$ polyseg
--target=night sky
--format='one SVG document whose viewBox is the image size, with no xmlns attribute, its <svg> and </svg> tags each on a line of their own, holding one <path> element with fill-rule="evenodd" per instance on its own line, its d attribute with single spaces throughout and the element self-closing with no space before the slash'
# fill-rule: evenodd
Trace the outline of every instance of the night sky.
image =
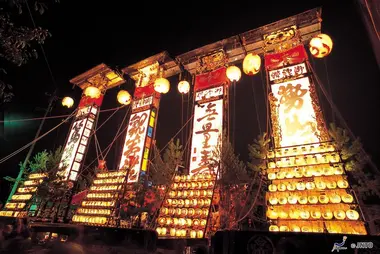
<svg viewBox="0 0 380 254">
<path fill-rule="evenodd" d="M 334 43 L 333 51 L 325 60 L 315 59 L 311 62 L 326 87 L 330 87 L 334 101 L 353 132 L 362 139 L 365 149 L 372 157 L 375 163 L 379 165 L 380 152 L 378 146 L 380 139 L 378 118 L 380 75 L 373 51 L 355 1 L 346 1 L 346 5 L 337 5 L 338 1 L 305 1 L 301 4 L 296 1 L 278 1 L 282 4 L 271 1 L 261 1 L 261 5 L 252 0 L 249 4 L 235 1 L 219 2 L 213 6 L 180 1 L 175 4 L 164 4 L 158 0 L 154 5 L 147 1 L 131 5 L 129 1 L 102 1 L 98 3 L 91 1 L 74 1 L 62 0 L 60 4 L 49 5 L 47 12 L 43 16 L 33 13 L 37 25 L 48 29 L 53 36 L 46 41 L 44 47 L 55 81 L 53 82 L 41 52 L 40 57 L 21 67 L 9 65 L 7 69 L 6 81 L 14 86 L 15 99 L 8 106 L 5 120 L 38 117 L 43 115 L 49 99 L 45 92 L 53 93 L 56 83 L 59 97 L 70 95 L 78 102 L 82 90 L 69 84 L 70 79 L 101 63 L 114 67 L 121 68 L 165 50 L 174 56 L 230 36 L 235 35 L 316 7 L 322 6 L 322 31 L 330 35 Z M 247 160 L 247 147 L 265 126 L 266 120 L 265 103 L 261 75 L 250 77 L 244 76 L 237 85 L 236 136 L 236 149 L 242 159 Z M 156 136 L 158 148 L 162 148 L 181 127 L 181 98 L 176 88 L 178 77 L 171 77 L 171 91 L 162 97 Z M 39 125 L 39 121 L 6 123 L 6 140 L 1 141 L 0 158 L 4 157 L 32 140 Z M 122 109 L 96 133 L 103 149 L 111 142 L 127 109 Z M 35 153 L 44 149 L 50 150 L 64 144 L 69 126 L 68 122 L 36 144 Z M 27 149 L 0 165 L 0 176 L 16 176 L 18 171 L 18 163 L 24 159 L 28 150 Z M 109 168 L 115 168 L 121 151 L 121 142 L 114 145 L 107 158 Z M 117 107 L 116 95 L 120 88 L 115 88 L 107 92 L 102 109 Z M 70 114 L 72 109 L 63 108 L 58 100 L 50 115 Z M 9 192 L 9 185 L 4 181 L 0 181 L 0 200 L 4 200 Z M 331 108 L 322 97 L 322 107 L 329 122 L 332 121 Z M 45 122 L 43 133 L 60 123 L 61 119 L 56 119 Z M 97 156 L 92 145 L 86 160 L 88 164 Z M 30 18 L 26 12 L 19 19 L 27 25 L 32 26 Z M 111 113 L 107 112 L 100 114 L 99 124 L 103 122 Z M 134 89 L 132 82 L 121 86 L 132 93 Z M 256 100 L 260 123 L 257 122 L 254 99 Z"/>
</svg>

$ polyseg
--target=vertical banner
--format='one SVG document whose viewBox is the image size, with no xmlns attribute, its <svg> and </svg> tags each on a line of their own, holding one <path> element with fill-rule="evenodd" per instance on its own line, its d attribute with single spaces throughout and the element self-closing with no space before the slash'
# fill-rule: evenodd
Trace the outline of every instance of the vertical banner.
<svg viewBox="0 0 380 254">
<path fill-rule="evenodd" d="M 83 96 L 79 105 L 78 111 L 75 117 L 68 136 L 66 143 L 64 147 L 63 154 L 59 166 L 61 170 L 57 173 L 63 178 L 64 182 L 66 180 L 76 181 L 88 148 L 90 137 L 94 129 L 96 117 L 97 117 L 103 99 L 103 95 L 97 99 L 93 99 Z"/>
<path fill-rule="evenodd" d="M 136 88 L 134 95 L 135 98 L 132 105 L 132 113 L 128 124 L 121 160 L 119 166 L 119 170 L 126 170 L 129 166 L 128 183 L 136 183 L 142 176 L 146 175 L 148 169 L 150 149 L 151 144 L 154 137 L 157 113 L 159 105 L 160 95 L 153 90 L 153 83 L 145 87 L 140 87 Z"/>
<path fill-rule="evenodd" d="M 218 170 L 218 165 L 222 142 L 223 128 L 225 83 L 227 83 L 226 68 L 223 67 L 216 70 L 196 76 L 195 88 L 195 99 L 193 125 L 190 159 L 189 167 L 190 175 L 195 175 L 205 173 L 210 173 L 217 174 Z"/>
</svg>

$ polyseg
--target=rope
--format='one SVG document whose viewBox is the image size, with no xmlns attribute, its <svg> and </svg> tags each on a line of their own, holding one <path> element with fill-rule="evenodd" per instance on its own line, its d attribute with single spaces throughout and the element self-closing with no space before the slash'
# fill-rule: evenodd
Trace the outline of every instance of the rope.
<svg viewBox="0 0 380 254">
<path fill-rule="evenodd" d="M 380 40 L 380 36 L 378 31 L 377 30 L 376 25 L 373 18 L 371 10 L 369 8 L 367 0 L 364 0 L 366 7 L 370 17 L 370 19 L 374 28 L 375 32 L 377 36 L 378 40 Z"/>
<path fill-rule="evenodd" d="M 41 139 L 56 129 L 63 124 L 74 115 L 76 111 L 72 111 L 74 112 L 66 119 L 48 131 L 37 138 L 36 138 L 27 144 L 15 151 L 1 159 L 0 160 L 0 164 L 6 161 L 15 155 L 19 153 L 24 150 L 30 146 L 34 143 Z"/>
<path fill-rule="evenodd" d="M 260 121 L 257 105 L 255 94 L 254 83 L 253 79 L 250 80 L 252 81 L 251 84 L 253 94 L 255 111 L 256 113 L 257 123 L 259 128 L 259 132 L 262 133 L 262 131 Z"/>
<path fill-rule="evenodd" d="M 327 65 L 327 60 L 328 59 L 324 58 L 324 65 L 327 79 L 328 91 L 331 98 L 331 100 L 333 100 L 333 96 L 330 82 L 329 77 L 329 75 Z M 332 108 L 332 119 L 334 123 L 336 121 L 334 111 Z"/>
<path fill-rule="evenodd" d="M 114 138 L 111 144 L 112 144 L 109 148 L 105 153 L 104 157 L 106 158 L 111 149 L 113 144 L 116 140 L 118 138 Z M 129 112 L 131 108 L 129 108 L 131 107 L 127 108 L 126 113 L 123 118 L 121 122 L 122 123 L 124 123 L 126 118 L 127 117 Z M 119 134 L 121 129 L 123 125 L 121 123 L 117 131 L 116 135 L 118 135 Z"/>
<path fill-rule="evenodd" d="M 163 150 L 169 145 L 170 141 L 171 140 L 175 138 L 182 130 L 190 121 L 194 117 L 194 113 L 188 120 L 185 124 L 186 125 L 182 126 L 180 130 L 170 139 L 169 140 L 166 144 L 161 150 L 161 151 Z M 154 161 L 154 160 L 156 157 L 157 156 L 153 157 L 150 161 L 150 162 Z"/>
<path fill-rule="evenodd" d="M 0 121 L 0 123 L 20 122 L 25 121 L 43 120 L 44 118 L 45 117 L 43 117 L 39 117 L 35 118 L 30 118 L 22 119 L 8 120 Z M 64 114 L 66 115 L 61 115 L 46 117 L 45 119 L 51 119 L 64 118 L 69 116 L 72 114 Z M 117 108 L 112 108 L 108 109 L 100 110 L 100 112 L 106 112 L 114 110 L 117 110 L 121 108 L 122 107 L 115 107 Z"/>
<path fill-rule="evenodd" d="M 338 109 L 334 103 L 329 96 L 325 88 L 320 80 L 318 76 L 310 64 L 309 62 L 308 64 L 309 68 L 313 71 L 315 78 L 323 93 L 330 105 L 333 109 L 335 113 L 340 120 L 343 125 L 343 126 L 348 132 L 352 140 L 355 140 L 356 138 L 352 131 L 349 127 L 347 123 Z M 361 147 L 361 152 L 363 153 L 371 167 L 377 171 L 378 172 L 380 172 L 376 165 L 374 164 L 372 160 L 365 151 L 363 147 Z"/>
</svg>

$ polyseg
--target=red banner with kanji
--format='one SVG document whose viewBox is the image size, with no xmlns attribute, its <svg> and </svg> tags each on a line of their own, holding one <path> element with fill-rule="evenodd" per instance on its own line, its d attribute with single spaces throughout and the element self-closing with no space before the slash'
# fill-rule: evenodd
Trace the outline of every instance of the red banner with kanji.
<svg viewBox="0 0 380 254">
<path fill-rule="evenodd" d="M 93 98 L 83 95 L 80 101 L 78 108 L 80 108 L 95 104 L 99 107 L 101 106 L 104 96 L 105 95 L 102 95 L 98 98 Z"/>
<path fill-rule="evenodd" d="M 226 75 L 226 67 L 222 67 L 220 68 L 215 70 L 207 73 L 201 74 L 196 76 L 195 81 L 195 85 L 194 90 L 197 91 L 206 89 L 215 86 L 223 84 L 229 81 Z"/>
<path fill-rule="evenodd" d="M 266 54 L 265 57 L 265 65 L 266 69 L 271 70 L 283 67 L 289 65 L 297 64 L 303 62 L 308 59 L 306 50 L 305 49 L 303 45 L 300 45 L 295 47 L 284 52 L 271 54 Z"/>
<path fill-rule="evenodd" d="M 155 91 L 154 88 L 154 84 L 152 83 L 148 85 L 143 87 L 136 87 L 136 88 L 134 92 L 134 99 L 146 97 L 153 95 Z"/>
</svg>

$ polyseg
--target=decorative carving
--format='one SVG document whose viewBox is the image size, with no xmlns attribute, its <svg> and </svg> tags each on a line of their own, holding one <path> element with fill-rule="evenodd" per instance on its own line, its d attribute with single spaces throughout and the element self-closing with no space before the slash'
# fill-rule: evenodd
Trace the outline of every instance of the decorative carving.
<svg viewBox="0 0 380 254">
<path fill-rule="evenodd" d="M 269 102 L 271 119 L 272 123 L 272 135 L 274 139 L 275 148 L 276 147 L 280 147 L 280 143 L 282 139 L 281 131 L 279 121 L 278 122 L 279 117 L 278 108 L 276 107 L 277 101 L 272 92 L 270 94 L 269 92 L 268 98 Z"/>
<path fill-rule="evenodd" d="M 296 26 L 294 25 L 290 27 L 289 27 L 267 34 L 264 35 L 264 50 L 267 52 L 274 50 L 276 52 L 281 52 L 289 49 L 301 43 L 301 38 L 298 31 Z"/>
<path fill-rule="evenodd" d="M 315 112 L 316 120 L 317 124 L 317 128 L 319 131 L 318 139 L 322 142 L 325 141 L 329 141 L 329 137 L 327 129 L 323 115 L 323 113 L 319 104 L 318 96 L 316 90 L 316 88 L 312 80 L 310 80 L 310 95 L 312 103 L 313 108 Z"/>
<path fill-rule="evenodd" d="M 143 68 L 139 69 L 139 72 L 138 77 L 136 81 L 136 87 L 144 87 L 148 85 L 154 81 L 157 77 L 159 73 L 159 64 L 156 60 L 156 62 Z"/>
<path fill-rule="evenodd" d="M 197 64 L 197 74 L 199 74 L 212 71 L 218 68 L 222 67 L 226 65 L 228 61 L 227 57 L 224 51 L 223 50 L 219 50 L 219 51 L 203 56 L 199 57 Z"/>
</svg>

